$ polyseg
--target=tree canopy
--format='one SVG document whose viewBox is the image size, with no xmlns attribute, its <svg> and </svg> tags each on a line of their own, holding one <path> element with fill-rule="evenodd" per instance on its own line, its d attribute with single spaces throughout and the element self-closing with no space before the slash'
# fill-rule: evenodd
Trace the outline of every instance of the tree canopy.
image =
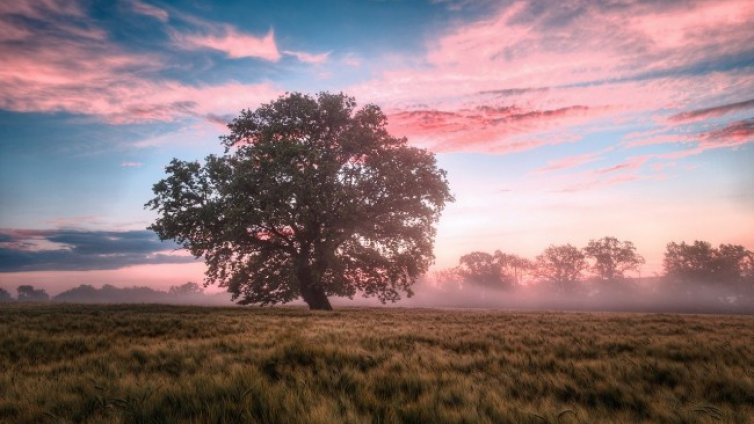
<svg viewBox="0 0 754 424">
<path fill-rule="evenodd" d="M 45 301 L 49 300 L 49 296 L 44 289 L 36 289 L 30 285 L 22 285 L 17 287 L 17 301 Z"/>
<path fill-rule="evenodd" d="M 638 271 L 640 265 L 645 263 L 644 258 L 636 252 L 636 249 L 633 243 L 629 241 L 620 241 L 614 237 L 604 237 L 597 240 L 591 240 L 584 249 L 585 256 L 592 259 L 591 269 L 601 280 L 609 280 L 622 279 L 627 271 Z"/>
<path fill-rule="evenodd" d="M 532 269 L 532 263 L 528 259 L 512 254 L 505 253 L 497 249 L 494 254 L 478 251 L 472 252 L 462 256 L 459 260 L 459 266 L 455 269 L 455 273 L 468 283 L 492 288 L 505 289 L 513 288 L 521 282 L 522 275 Z"/>
<path fill-rule="evenodd" d="M 578 281 L 582 273 L 588 266 L 583 251 L 569 244 L 564 245 L 552 245 L 545 249 L 543 253 L 536 258 L 536 274 L 540 277 L 554 284 L 564 290 L 569 288 L 569 286 Z"/>
<path fill-rule="evenodd" d="M 197 296 L 203 294 L 204 290 L 200 285 L 194 282 L 188 282 L 178 286 L 171 286 L 168 291 L 168 295 L 179 296 Z"/>
<path fill-rule="evenodd" d="M 509 286 L 510 282 L 502 272 L 500 264 L 496 259 L 494 255 L 484 252 L 478 251 L 474 251 L 460 257 L 457 273 L 466 283 L 493 288 L 503 288 Z"/>
<path fill-rule="evenodd" d="M 377 105 L 367 105 L 357 110 L 355 100 L 347 95 L 322 93 L 314 97 L 293 92 L 254 110 L 245 110 L 228 125 L 229 134 L 221 138 L 226 150 L 224 155 L 209 155 L 203 164 L 174 159 L 166 168 L 167 177 L 153 185 L 154 198 L 146 204 L 159 215 L 151 227 L 162 239 L 173 239 L 197 257 L 203 257 L 208 267 L 205 282 L 225 286 L 239 303 L 264 305 L 291 301 L 300 297 L 313 309 L 331 309 L 328 296 L 354 296 L 358 291 L 383 301 L 398 301 L 402 292 L 411 295 L 411 286 L 433 261 L 434 227 L 447 201 L 452 201 L 445 172 L 437 167 L 433 153 L 407 145 L 407 140 L 389 135 L 386 117 Z"/>
<path fill-rule="evenodd" d="M 726 244 L 720 244 L 718 248 L 713 247 L 709 242 L 701 241 L 696 241 L 692 244 L 671 242 L 667 245 L 664 260 L 665 271 L 668 276 L 677 280 L 714 283 L 734 283 L 752 279 L 754 267 L 754 253 L 740 245 Z"/>
</svg>

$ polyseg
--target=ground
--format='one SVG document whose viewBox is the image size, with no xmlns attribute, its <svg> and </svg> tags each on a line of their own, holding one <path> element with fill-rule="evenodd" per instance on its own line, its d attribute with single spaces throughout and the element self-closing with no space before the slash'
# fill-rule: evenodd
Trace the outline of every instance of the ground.
<svg viewBox="0 0 754 424">
<path fill-rule="evenodd" d="M 155 306 L 22 305 L 0 306 L 0 422 L 17 423 L 108 422 L 161 423 L 184 422 L 240 423 L 399 423 L 741 423 L 754 422 L 754 316 L 737 316 L 589 313 L 533 313 L 491 311 L 395 309 L 351 309 L 314 313 L 298 308 L 263 309 Z"/>
</svg>

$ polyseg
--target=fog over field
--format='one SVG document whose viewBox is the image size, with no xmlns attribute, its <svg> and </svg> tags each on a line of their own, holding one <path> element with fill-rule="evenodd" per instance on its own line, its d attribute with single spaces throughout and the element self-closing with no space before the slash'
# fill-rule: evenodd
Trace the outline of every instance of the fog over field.
<svg viewBox="0 0 754 424">
<path fill-rule="evenodd" d="M 413 289 L 414 295 L 395 303 L 383 304 L 376 300 L 357 296 L 352 299 L 335 297 L 332 301 L 334 307 L 357 307 L 442 308 L 465 308 L 518 311 L 586 311 L 708 313 L 754 314 L 754 298 L 750 291 L 746 294 L 739 291 L 734 287 L 721 287 L 710 284 L 687 288 L 676 286 L 664 287 L 661 278 L 649 278 L 638 280 L 630 280 L 616 284 L 593 282 L 586 284 L 573 292 L 563 293 L 549 287 L 525 286 L 510 290 L 478 287 L 459 281 L 439 281 L 430 277 L 419 281 Z M 51 295 L 50 302 L 106 304 L 125 303 L 143 303 L 216 306 L 230 306 L 234 304 L 230 294 L 215 290 L 181 294 L 157 290 L 147 287 L 125 287 L 84 285 Z M 291 306 L 306 306 L 301 300 L 287 304 Z"/>
</svg>

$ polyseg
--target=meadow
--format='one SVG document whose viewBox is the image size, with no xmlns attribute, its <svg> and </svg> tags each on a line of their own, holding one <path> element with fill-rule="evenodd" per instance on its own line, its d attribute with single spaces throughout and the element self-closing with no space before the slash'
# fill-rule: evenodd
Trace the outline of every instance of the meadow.
<svg viewBox="0 0 754 424">
<path fill-rule="evenodd" d="M 20 423 L 460 423 L 754 423 L 754 316 L 593 313 L 561 313 L 412 309 L 343 309 L 332 312 L 311 312 L 298 308 L 260 308 L 138 305 L 16 305 L 0 306 L 0 423 Z"/>
</svg>

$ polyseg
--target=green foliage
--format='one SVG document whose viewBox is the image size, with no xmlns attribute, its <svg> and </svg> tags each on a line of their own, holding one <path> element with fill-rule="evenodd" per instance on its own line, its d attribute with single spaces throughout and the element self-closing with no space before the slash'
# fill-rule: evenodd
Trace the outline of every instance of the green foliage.
<svg viewBox="0 0 754 424">
<path fill-rule="evenodd" d="M 561 289 L 566 290 L 580 279 L 581 275 L 588 265 L 584 253 L 579 249 L 569 244 L 564 245 L 552 245 L 545 249 L 543 253 L 536 258 L 536 274 L 540 277 L 554 284 Z"/>
<path fill-rule="evenodd" d="M 22 285 L 17 287 L 17 300 L 23 302 L 32 302 L 47 301 L 49 300 L 49 296 L 44 289 L 36 289 L 30 285 Z"/>
<path fill-rule="evenodd" d="M 671 242 L 667 246 L 664 259 L 664 265 L 666 273 L 669 277 L 683 281 L 721 283 L 729 282 L 736 283 L 746 281 L 751 281 L 754 276 L 754 253 L 740 245 L 726 244 L 720 244 L 718 248 L 714 248 L 709 242 L 697 241 L 691 244 Z"/>
<path fill-rule="evenodd" d="M 498 250 L 493 254 L 477 251 L 464 255 L 459 260 L 459 266 L 455 269 L 455 273 L 468 283 L 491 288 L 512 288 L 521 283 L 522 275 L 528 272 L 533 268 L 533 264 L 528 259 L 515 255 L 502 252 Z"/>
<path fill-rule="evenodd" d="M 467 312 L 461 311 L 375 309 L 347 309 L 334 313 L 309 312 L 298 308 L 269 309 L 138 306 L 23 305 L 18 303 L 0 308 L 0 423 L 14 423 L 374 423 L 748 423 L 754 415 L 754 327 L 751 316 Z"/>
<path fill-rule="evenodd" d="M 460 257 L 457 271 L 459 275 L 464 281 L 473 285 L 477 285 L 494 288 L 502 288 L 509 285 L 507 280 L 503 274 L 500 265 L 491 254 L 484 252 L 476 251 L 467 254 Z"/>
<path fill-rule="evenodd" d="M 0 288 L 0 303 L 4 302 L 8 302 L 13 301 L 13 299 L 9 292 L 6 290 L 2 288 Z"/>
<path fill-rule="evenodd" d="M 204 290 L 200 285 L 194 282 L 188 282 L 178 286 L 171 286 L 168 291 L 168 294 L 174 296 L 197 296 L 203 294 Z"/>
<path fill-rule="evenodd" d="M 608 280 L 623 279 L 626 271 L 637 271 L 640 265 L 645 263 L 644 259 L 641 255 L 637 254 L 636 249 L 632 242 L 628 241 L 620 241 L 614 237 L 603 237 L 602 239 L 596 240 L 591 240 L 583 250 L 587 258 L 591 258 L 594 262 L 591 267 L 592 271 L 602 280 Z"/>
<path fill-rule="evenodd" d="M 163 239 L 174 239 L 198 257 L 203 256 L 208 266 L 206 281 L 224 286 L 243 304 L 282 304 L 301 297 L 313 308 L 330 309 L 326 296 L 352 296 L 358 291 L 384 301 L 396 301 L 425 272 L 433 259 L 434 227 L 446 202 L 452 200 L 444 171 L 438 169 L 432 152 L 407 146 L 405 139 L 392 137 L 386 130 L 386 117 L 377 106 L 367 105 L 356 111 L 353 97 L 323 93 L 316 98 L 294 93 L 253 110 L 245 110 L 229 124 L 230 134 L 222 138 L 227 154 L 207 157 L 205 164 L 173 160 L 166 169 L 168 176 L 153 186 L 156 197 L 146 204 L 160 214 L 151 228 Z"/>
<path fill-rule="evenodd" d="M 499 264 L 502 273 L 509 282 L 514 286 L 521 284 L 523 276 L 531 272 L 534 268 L 534 263 L 529 259 L 513 254 L 506 253 L 499 250 L 495 250 L 494 257 L 495 262 Z"/>
</svg>

